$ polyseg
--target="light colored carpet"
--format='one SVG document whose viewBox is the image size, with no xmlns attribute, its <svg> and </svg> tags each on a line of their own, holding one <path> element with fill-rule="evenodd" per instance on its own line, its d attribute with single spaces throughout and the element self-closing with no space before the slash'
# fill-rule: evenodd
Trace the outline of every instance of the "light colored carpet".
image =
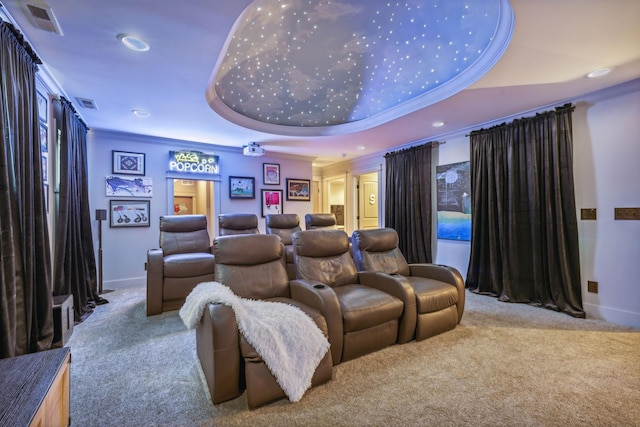
<svg viewBox="0 0 640 427">
<path fill-rule="evenodd" d="M 640 331 L 590 319 L 575 319 L 563 314 L 521 304 L 500 303 L 494 298 L 467 293 L 467 306 L 461 324 L 454 330 L 426 340 L 399 345 L 341 364 L 334 368 L 334 380 L 308 391 L 300 402 L 293 404 L 285 399 L 253 411 L 247 409 L 245 396 L 219 405 L 211 405 L 195 350 L 195 332 L 187 330 L 176 311 L 146 318 L 144 288 L 117 289 L 105 296 L 111 303 L 98 307 L 86 321 L 76 326 L 68 344 L 72 352 L 71 379 L 71 414 L 73 426 L 476 426 L 640 426 Z"/>
</svg>

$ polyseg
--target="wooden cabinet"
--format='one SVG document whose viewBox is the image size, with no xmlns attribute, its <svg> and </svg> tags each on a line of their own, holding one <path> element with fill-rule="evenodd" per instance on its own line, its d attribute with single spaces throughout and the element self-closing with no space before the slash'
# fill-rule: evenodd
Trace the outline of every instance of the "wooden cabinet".
<svg viewBox="0 0 640 427">
<path fill-rule="evenodd" d="M 71 354 L 69 348 L 63 348 L 36 353 L 0 360 L 0 382 L 2 389 L 0 396 L 0 425 L 19 427 L 23 426 L 60 427 L 70 425 L 69 409 L 70 383 L 70 362 Z"/>
</svg>

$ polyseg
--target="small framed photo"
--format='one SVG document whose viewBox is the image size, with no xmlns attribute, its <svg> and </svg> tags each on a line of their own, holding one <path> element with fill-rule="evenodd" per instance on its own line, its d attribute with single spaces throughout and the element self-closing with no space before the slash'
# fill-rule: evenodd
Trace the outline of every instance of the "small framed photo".
<svg viewBox="0 0 640 427">
<path fill-rule="evenodd" d="M 263 183 L 266 185 L 280 185 L 280 165 L 272 163 L 263 163 Z"/>
<path fill-rule="evenodd" d="M 150 227 L 150 200 L 110 200 L 110 227 L 116 228 L 123 227 Z"/>
<path fill-rule="evenodd" d="M 44 193 L 44 201 L 45 207 L 47 214 L 49 211 L 49 185 L 45 183 L 44 185 L 43 183 Z"/>
<path fill-rule="evenodd" d="M 271 214 L 283 214 L 283 197 L 282 190 L 271 190 L 261 189 L 262 197 L 261 196 L 262 203 L 262 217 L 266 217 L 266 215 Z"/>
<path fill-rule="evenodd" d="M 113 150 L 112 153 L 112 173 L 117 174 L 145 175 L 145 153 L 140 153 L 117 151 Z"/>
<path fill-rule="evenodd" d="M 251 177 L 245 177 L 229 176 L 229 199 L 255 199 L 255 178 Z"/>
<path fill-rule="evenodd" d="M 47 97 L 38 91 L 37 92 L 37 101 L 38 115 L 39 119 L 42 123 L 46 124 L 48 120 L 48 102 Z"/>
<path fill-rule="evenodd" d="M 287 196 L 287 201 L 310 201 L 310 180 L 287 178 L 286 181 Z"/>
<path fill-rule="evenodd" d="M 43 183 L 48 183 L 48 155 L 45 153 L 41 153 L 42 167 L 42 175 Z"/>
<path fill-rule="evenodd" d="M 46 125 L 42 123 L 40 123 L 39 130 L 40 137 L 41 151 L 43 153 L 47 153 L 48 151 L 48 130 Z"/>
</svg>

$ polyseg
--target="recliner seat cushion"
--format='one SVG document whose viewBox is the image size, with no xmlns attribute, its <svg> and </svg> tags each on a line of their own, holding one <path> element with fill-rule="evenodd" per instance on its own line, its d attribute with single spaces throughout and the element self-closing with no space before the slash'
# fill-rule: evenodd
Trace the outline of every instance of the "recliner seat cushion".
<svg viewBox="0 0 640 427">
<path fill-rule="evenodd" d="M 449 307 L 454 306 L 458 303 L 458 293 L 456 287 L 444 282 L 432 279 L 414 276 L 407 277 L 415 291 L 417 302 L 417 309 L 419 314 L 435 312 Z"/>
<path fill-rule="evenodd" d="M 214 273 L 215 265 L 215 259 L 213 253 L 197 252 L 195 253 L 175 254 L 164 257 L 163 263 L 164 265 L 164 276 L 177 278 L 186 277 L 200 276 Z"/>
<path fill-rule="evenodd" d="M 346 285 L 334 288 L 334 290 L 339 299 L 341 308 L 343 315 L 344 332 L 351 332 L 366 329 L 398 318 L 402 315 L 403 309 L 403 305 L 402 301 L 386 293 L 379 290 L 361 285 Z"/>
</svg>

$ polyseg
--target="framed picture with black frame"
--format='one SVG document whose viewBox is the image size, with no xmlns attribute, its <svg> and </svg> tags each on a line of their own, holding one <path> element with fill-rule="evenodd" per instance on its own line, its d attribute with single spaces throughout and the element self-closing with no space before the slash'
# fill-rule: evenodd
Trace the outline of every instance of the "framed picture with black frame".
<svg viewBox="0 0 640 427">
<path fill-rule="evenodd" d="M 263 183 L 266 185 L 280 185 L 280 165 L 273 163 L 263 163 Z"/>
<path fill-rule="evenodd" d="M 112 153 L 112 173 L 114 174 L 145 175 L 145 153 L 140 153 L 119 151 L 113 150 Z"/>
<path fill-rule="evenodd" d="M 37 96 L 37 102 L 38 116 L 40 121 L 45 124 L 48 122 L 48 101 L 47 96 L 43 94 L 36 90 Z"/>
<path fill-rule="evenodd" d="M 262 189 L 261 192 L 262 217 L 266 217 L 266 215 L 273 214 L 283 214 L 283 190 L 276 190 Z"/>
<path fill-rule="evenodd" d="M 310 180 L 287 178 L 286 181 L 286 187 L 287 193 L 286 197 L 287 201 L 310 201 Z"/>
<path fill-rule="evenodd" d="M 229 176 L 229 199 L 255 199 L 255 178 L 251 177 L 247 177 Z"/>
<path fill-rule="evenodd" d="M 129 227 L 150 227 L 150 200 L 110 200 L 110 227 L 114 228 Z"/>
</svg>

